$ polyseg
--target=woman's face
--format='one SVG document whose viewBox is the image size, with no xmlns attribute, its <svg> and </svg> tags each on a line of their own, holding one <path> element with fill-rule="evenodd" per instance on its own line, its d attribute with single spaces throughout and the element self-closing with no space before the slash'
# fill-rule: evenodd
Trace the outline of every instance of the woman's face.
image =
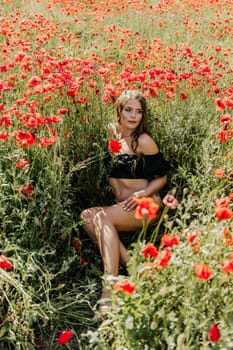
<svg viewBox="0 0 233 350">
<path fill-rule="evenodd" d="M 143 115 L 141 104 L 138 100 L 133 99 L 129 99 L 124 106 L 121 113 L 120 124 L 122 128 L 127 129 L 132 132 L 138 127 L 142 119 Z"/>
</svg>

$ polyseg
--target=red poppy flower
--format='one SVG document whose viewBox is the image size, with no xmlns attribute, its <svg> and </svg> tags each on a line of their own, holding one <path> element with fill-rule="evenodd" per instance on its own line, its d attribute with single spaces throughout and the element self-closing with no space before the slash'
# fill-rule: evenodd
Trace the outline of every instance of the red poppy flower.
<svg viewBox="0 0 233 350">
<path fill-rule="evenodd" d="M 53 145 L 56 143 L 56 139 L 52 138 L 43 137 L 45 138 L 41 138 L 39 141 L 39 143 L 41 147 L 45 147 Z"/>
<path fill-rule="evenodd" d="M 217 134 L 217 136 L 220 142 L 222 143 L 227 142 L 228 138 L 227 131 L 225 130 L 220 130 Z"/>
<path fill-rule="evenodd" d="M 60 109 L 58 112 L 58 114 L 66 114 L 70 111 L 67 109 Z"/>
<path fill-rule="evenodd" d="M 218 110 L 216 111 L 221 111 L 225 109 L 226 106 L 224 102 L 220 98 L 216 98 L 218 99 L 215 99 L 215 104 L 217 105 L 216 109 Z"/>
<path fill-rule="evenodd" d="M 1 119 L 0 120 L 0 126 L 4 124 L 6 127 L 12 126 L 12 124 L 9 119 L 10 117 L 7 115 L 3 115 Z"/>
<path fill-rule="evenodd" d="M 225 169 L 223 168 L 216 168 L 214 173 L 215 177 L 220 178 L 218 179 L 224 178 L 225 174 Z"/>
<path fill-rule="evenodd" d="M 126 293 L 127 294 L 132 294 L 134 291 L 136 287 L 134 283 L 132 283 L 127 279 L 123 279 L 125 280 L 122 280 L 116 283 L 113 287 L 114 290 L 117 291 L 122 291 Z"/>
<path fill-rule="evenodd" d="M 34 77 L 31 77 L 27 85 L 29 87 L 34 87 L 40 84 L 41 84 L 42 81 L 40 77 L 36 76 L 32 76 Z"/>
<path fill-rule="evenodd" d="M 151 218 L 155 218 L 158 211 L 160 207 L 151 197 L 140 197 L 142 198 L 133 197 L 133 200 L 136 201 L 137 205 L 135 212 L 135 215 L 134 215 L 136 219 L 143 219 L 145 215 L 148 215 L 150 219 Z"/>
<path fill-rule="evenodd" d="M 186 94 L 182 91 L 180 93 L 180 99 L 182 100 L 186 100 L 187 98 Z"/>
<path fill-rule="evenodd" d="M 172 255 L 171 256 L 171 252 L 169 248 L 165 247 L 160 253 L 158 257 L 158 265 L 162 267 L 164 267 L 168 264 L 171 259 Z"/>
<path fill-rule="evenodd" d="M 58 340 L 58 344 L 65 344 L 70 341 L 70 340 L 73 336 L 73 332 L 70 331 L 70 330 L 66 330 L 64 331 L 59 335 Z"/>
<path fill-rule="evenodd" d="M 230 115 L 231 114 L 226 114 L 222 115 L 222 116 L 219 121 L 221 124 L 229 124 L 230 123 L 232 119 Z"/>
<path fill-rule="evenodd" d="M 31 184 L 25 184 L 23 185 L 22 185 L 21 189 L 21 193 L 24 197 L 28 199 L 32 199 L 33 189 Z"/>
<path fill-rule="evenodd" d="M 187 241 L 191 244 L 193 243 L 195 239 L 199 234 L 200 233 L 196 230 L 191 230 L 193 231 L 189 231 L 187 237 Z"/>
<path fill-rule="evenodd" d="M 223 272 L 228 273 L 229 273 L 233 272 L 233 260 L 225 259 L 220 262 L 223 266 Z"/>
<path fill-rule="evenodd" d="M 16 164 L 16 167 L 20 169 L 24 169 L 28 167 L 29 165 L 29 161 L 25 159 L 24 159 L 20 161 L 19 160 Z"/>
<path fill-rule="evenodd" d="M 121 143 L 115 140 L 111 140 L 108 142 L 108 146 L 111 151 L 111 152 L 115 153 L 119 153 L 120 149 L 121 149 L 122 145 Z"/>
<path fill-rule="evenodd" d="M 233 215 L 233 213 L 231 209 L 227 207 L 223 206 L 219 206 L 215 207 L 215 216 L 216 216 L 218 220 L 228 220 L 232 219 Z"/>
<path fill-rule="evenodd" d="M 8 259 L 8 258 L 2 255 L 0 255 L 0 268 L 2 268 L 6 270 L 10 270 L 13 266 L 12 264 Z"/>
<path fill-rule="evenodd" d="M 146 259 L 150 256 L 154 258 L 156 258 L 158 254 L 158 250 L 157 247 L 156 247 L 151 243 L 147 243 L 143 249 L 142 248 L 140 252 Z"/>
<path fill-rule="evenodd" d="M 14 136 L 15 136 L 19 144 L 26 148 L 35 144 L 36 140 L 33 134 L 27 131 L 19 130 L 14 132 Z"/>
<path fill-rule="evenodd" d="M 75 238 L 72 242 L 72 246 L 77 252 L 80 248 L 80 244 L 78 240 L 76 239 Z"/>
<path fill-rule="evenodd" d="M 212 277 L 212 273 L 208 265 L 209 264 L 201 263 L 196 263 L 194 267 L 194 270 L 197 277 L 203 280 L 208 280 Z"/>
<path fill-rule="evenodd" d="M 211 342 L 217 342 L 219 341 L 221 337 L 219 329 L 217 325 L 215 324 L 214 324 L 209 328 L 208 335 Z"/>
<path fill-rule="evenodd" d="M 5 140 L 7 140 L 9 138 L 9 134 L 6 132 L 4 133 L 0 133 L 0 139 Z"/>
<path fill-rule="evenodd" d="M 172 209 L 178 208 L 177 207 L 179 203 L 176 198 L 172 195 L 171 194 L 167 194 L 163 199 L 163 204 L 169 208 Z"/>
<path fill-rule="evenodd" d="M 87 261 L 85 257 L 81 257 L 79 261 L 81 265 L 84 265 Z"/>
<path fill-rule="evenodd" d="M 168 234 L 164 234 L 161 239 L 161 241 L 164 246 L 171 247 L 174 245 L 178 245 L 180 238 L 180 236 L 179 235 L 173 236 Z"/>
</svg>

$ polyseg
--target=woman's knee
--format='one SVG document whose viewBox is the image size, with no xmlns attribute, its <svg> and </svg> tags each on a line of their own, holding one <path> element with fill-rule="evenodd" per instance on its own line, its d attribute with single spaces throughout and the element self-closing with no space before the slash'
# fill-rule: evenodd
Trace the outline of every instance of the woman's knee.
<svg viewBox="0 0 233 350">
<path fill-rule="evenodd" d="M 92 221 L 93 219 L 93 224 L 96 226 L 100 227 L 104 225 L 105 223 L 106 225 L 107 217 L 106 213 L 103 208 L 102 210 L 100 210 L 94 213 L 93 217 Z"/>
<path fill-rule="evenodd" d="M 90 215 L 91 217 L 90 212 L 90 210 L 88 209 L 86 209 L 82 211 L 80 215 L 81 224 L 85 224 L 86 223 L 90 220 Z"/>
<path fill-rule="evenodd" d="M 93 208 L 89 208 L 82 211 L 80 215 L 81 224 L 83 225 L 86 224 L 93 223 L 93 220 L 97 212 L 98 213 L 101 209 L 102 208 L 94 207 Z"/>
</svg>

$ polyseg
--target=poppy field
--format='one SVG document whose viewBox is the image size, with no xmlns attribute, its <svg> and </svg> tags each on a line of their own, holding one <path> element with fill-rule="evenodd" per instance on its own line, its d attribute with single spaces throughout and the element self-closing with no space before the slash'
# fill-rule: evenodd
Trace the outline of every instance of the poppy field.
<svg viewBox="0 0 233 350">
<path fill-rule="evenodd" d="M 233 141 L 233 0 L 162 0 L 79 0 L 2 0 L 0 8 L 0 234 L 0 350 L 60 350 L 69 349 L 182 350 L 233 349 L 233 344 Z M 131 255 L 128 271 L 122 268 L 117 279 L 108 283 L 112 291 L 112 308 L 103 319 L 95 320 L 95 305 L 100 296 L 103 268 L 98 248 L 81 229 L 80 212 L 88 207 L 112 203 L 112 194 L 107 182 L 104 160 L 107 144 L 114 144 L 114 140 L 107 140 L 106 125 L 114 119 L 114 103 L 119 94 L 126 89 L 139 89 L 148 100 L 148 120 L 151 134 L 171 166 L 168 185 L 163 195 L 163 207 L 156 224 L 149 228 L 145 224 L 140 232 L 120 234 Z M 149 199 L 139 200 L 136 212 L 138 220 L 144 220 L 143 213 L 159 214 Z"/>
</svg>

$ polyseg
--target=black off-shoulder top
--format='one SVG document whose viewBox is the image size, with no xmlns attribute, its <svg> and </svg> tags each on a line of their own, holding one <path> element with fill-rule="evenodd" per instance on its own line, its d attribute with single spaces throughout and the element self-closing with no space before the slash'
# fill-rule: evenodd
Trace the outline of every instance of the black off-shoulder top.
<svg viewBox="0 0 233 350">
<path fill-rule="evenodd" d="M 112 158 L 109 152 L 105 159 L 105 164 L 107 167 L 107 172 L 109 177 L 117 178 L 134 179 L 152 179 L 156 176 L 165 176 L 170 169 L 170 165 L 169 161 L 165 160 L 161 152 L 152 155 L 136 154 L 119 154 L 113 157 Z"/>
</svg>

